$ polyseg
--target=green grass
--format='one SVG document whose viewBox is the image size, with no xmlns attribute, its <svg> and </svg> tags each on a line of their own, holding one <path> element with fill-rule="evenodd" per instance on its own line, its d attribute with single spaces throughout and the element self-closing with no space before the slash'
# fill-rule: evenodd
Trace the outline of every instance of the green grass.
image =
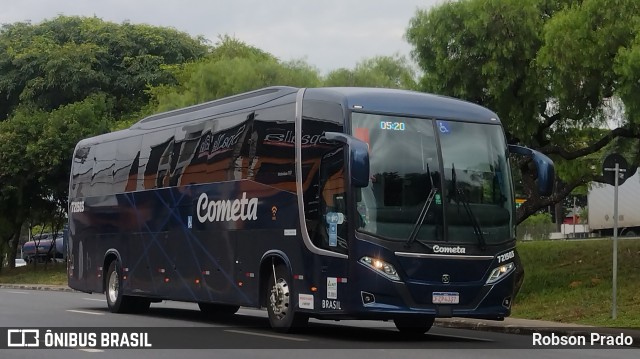
<svg viewBox="0 0 640 359">
<path fill-rule="evenodd" d="M 517 245 L 525 268 L 525 281 L 513 307 L 512 317 L 534 319 L 590 325 L 620 327 L 640 327 L 640 239 L 621 239 L 619 243 L 618 260 L 618 317 L 615 321 L 611 319 L 612 287 L 612 240 L 564 241 L 544 241 L 522 242 Z M 5 268 L 0 273 L 0 283 L 14 283 L 67 285 L 66 266 L 62 264 L 48 265 L 38 264 L 35 270 L 32 265 L 10 271 Z"/>
<path fill-rule="evenodd" d="M 626 327 L 640 327 L 640 239 L 620 239 L 618 247 L 617 320 L 611 320 L 612 296 L 612 241 L 609 239 L 580 241 L 539 241 L 519 243 L 518 247 L 525 269 L 525 281 L 514 305 L 512 316 L 521 318 L 545 320 L 601 326 Z"/>
<path fill-rule="evenodd" d="M 20 267 L 10 270 L 7 268 L 3 268 L 0 272 L 0 283 L 7 284 L 36 284 L 59 285 L 67 285 L 66 264 L 60 263 L 51 264 L 50 263 L 46 265 L 39 263 L 35 266 L 32 264 L 26 266 Z"/>
</svg>

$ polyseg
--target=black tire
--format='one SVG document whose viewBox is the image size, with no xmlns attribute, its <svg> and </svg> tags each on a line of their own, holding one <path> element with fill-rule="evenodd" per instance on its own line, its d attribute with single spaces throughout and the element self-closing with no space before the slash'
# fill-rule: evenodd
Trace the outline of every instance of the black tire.
<svg viewBox="0 0 640 359">
<path fill-rule="evenodd" d="M 425 333 L 430 330 L 433 325 L 435 318 L 433 317 L 402 317 L 394 319 L 394 323 L 396 327 L 401 333 L 413 336 L 421 335 Z"/>
<path fill-rule="evenodd" d="M 270 324 L 274 330 L 285 333 L 297 331 L 307 326 L 309 317 L 305 313 L 296 312 L 295 307 L 295 298 L 291 284 L 291 276 L 285 265 L 279 265 L 275 267 L 275 278 L 272 270 L 264 293 Z"/>
<path fill-rule="evenodd" d="M 126 296 L 122 294 L 122 271 L 121 266 L 117 260 L 115 260 L 110 263 L 109 268 L 106 274 L 105 291 L 106 300 L 110 311 L 114 313 L 138 313 L 146 311 L 149 307 L 150 301 L 144 298 Z"/>
<path fill-rule="evenodd" d="M 204 303 L 200 302 L 198 305 L 201 311 L 207 318 L 212 319 L 223 319 L 231 316 L 235 314 L 239 310 L 239 306 L 228 305 L 209 303 Z"/>
</svg>

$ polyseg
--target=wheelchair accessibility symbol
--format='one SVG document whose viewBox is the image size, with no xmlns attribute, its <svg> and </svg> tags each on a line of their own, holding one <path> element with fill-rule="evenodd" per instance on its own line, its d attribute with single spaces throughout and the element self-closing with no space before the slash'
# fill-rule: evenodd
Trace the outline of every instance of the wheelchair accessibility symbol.
<svg viewBox="0 0 640 359">
<path fill-rule="evenodd" d="M 446 134 L 450 133 L 449 125 L 447 122 L 443 121 L 437 121 L 438 128 L 440 132 L 441 133 Z"/>
</svg>

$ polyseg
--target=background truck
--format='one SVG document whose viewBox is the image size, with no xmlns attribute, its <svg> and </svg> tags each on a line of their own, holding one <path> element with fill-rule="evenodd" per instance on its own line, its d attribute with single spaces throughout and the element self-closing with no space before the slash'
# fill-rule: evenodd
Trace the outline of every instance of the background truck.
<svg viewBox="0 0 640 359">
<path fill-rule="evenodd" d="M 41 262 L 52 261 L 50 260 L 62 261 L 66 258 L 65 241 L 65 236 L 63 231 L 58 233 L 47 233 L 36 235 L 22 246 L 22 258 L 28 263 L 35 261 Z"/>
<path fill-rule="evenodd" d="M 614 223 L 614 186 L 606 184 L 601 184 L 597 183 L 593 184 L 588 194 L 588 224 L 591 232 L 603 236 L 612 236 Z M 637 172 L 618 187 L 618 235 L 623 236 L 640 236 L 640 174 Z"/>
</svg>

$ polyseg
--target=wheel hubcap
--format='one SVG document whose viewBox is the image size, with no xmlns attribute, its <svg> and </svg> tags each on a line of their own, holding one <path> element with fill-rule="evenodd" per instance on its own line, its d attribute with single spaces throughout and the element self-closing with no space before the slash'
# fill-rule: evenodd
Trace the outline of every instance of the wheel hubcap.
<svg viewBox="0 0 640 359">
<path fill-rule="evenodd" d="M 270 304 L 272 311 L 277 319 L 281 320 L 286 316 L 289 308 L 290 300 L 290 294 L 287 282 L 283 279 L 279 278 L 274 285 L 271 290 L 270 299 Z"/>
<path fill-rule="evenodd" d="M 118 275 L 116 271 L 112 272 L 109 278 L 108 287 L 108 296 L 111 303 L 115 303 L 117 300 L 119 288 L 119 287 Z"/>
</svg>

